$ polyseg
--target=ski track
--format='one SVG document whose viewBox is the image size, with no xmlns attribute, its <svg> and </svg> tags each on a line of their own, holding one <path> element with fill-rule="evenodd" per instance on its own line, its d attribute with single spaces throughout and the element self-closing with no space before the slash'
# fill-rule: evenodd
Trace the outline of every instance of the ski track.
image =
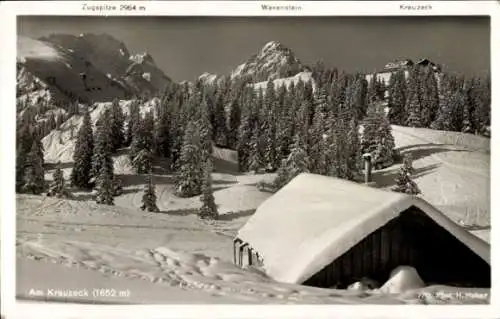
<svg viewBox="0 0 500 319">
<path fill-rule="evenodd" d="M 24 240 L 17 240 L 24 255 L 30 259 L 61 264 L 71 267 L 81 267 L 97 271 L 106 275 L 132 279 L 141 279 L 156 284 L 204 292 L 211 296 L 227 296 L 243 302 L 326 304 L 353 304 L 374 303 L 409 304 L 443 303 L 443 300 L 430 293 L 423 293 L 434 288 L 430 287 L 401 294 L 387 295 L 379 293 L 375 290 L 367 292 L 316 288 L 297 285 L 277 283 L 257 270 L 243 270 L 219 259 L 196 254 L 190 254 L 174 251 L 164 247 L 134 251 L 127 249 L 82 241 L 68 240 L 57 242 L 36 242 Z M 479 303 L 486 303 L 487 299 L 472 299 L 464 302 Z"/>
<path fill-rule="evenodd" d="M 38 255 L 38 259 L 59 263 L 73 267 L 77 266 L 96 270 L 103 273 L 126 278 L 138 278 L 160 284 L 204 291 L 210 294 L 226 295 L 243 300 L 258 301 L 264 297 L 271 303 L 282 303 L 287 301 L 297 301 L 297 295 L 301 295 L 301 301 L 308 303 L 363 303 L 363 297 L 370 297 L 366 293 L 340 291 L 336 293 L 331 290 L 278 284 L 259 272 L 242 270 L 213 258 L 197 255 L 197 256 L 175 252 L 163 247 L 135 252 L 99 244 L 75 241 L 65 241 L 60 243 L 54 248 L 46 247 L 54 243 L 45 244 L 19 240 L 23 250 Z"/>
</svg>

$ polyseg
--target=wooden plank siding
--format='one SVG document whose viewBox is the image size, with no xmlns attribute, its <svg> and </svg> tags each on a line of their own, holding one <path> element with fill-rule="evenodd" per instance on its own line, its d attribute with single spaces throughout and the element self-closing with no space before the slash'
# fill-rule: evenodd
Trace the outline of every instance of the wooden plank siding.
<svg viewBox="0 0 500 319">
<path fill-rule="evenodd" d="M 325 267 L 320 271 L 304 282 L 305 285 L 329 288 L 327 287 L 345 288 L 349 285 L 365 277 L 370 278 L 382 283 L 388 279 L 392 270 L 401 265 L 409 265 L 414 267 L 425 282 L 463 286 L 487 287 L 491 285 L 490 266 L 467 247 L 417 208 L 410 208 L 399 216 L 366 237 L 348 251 Z"/>
</svg>

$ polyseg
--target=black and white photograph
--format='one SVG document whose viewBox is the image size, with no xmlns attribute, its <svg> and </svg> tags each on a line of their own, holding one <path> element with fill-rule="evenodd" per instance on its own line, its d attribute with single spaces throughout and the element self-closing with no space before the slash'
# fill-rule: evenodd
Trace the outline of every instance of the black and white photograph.
<svg viewBox="0 0 500 319">
<path fill-rule="evenodd" d="M 490 238 L 491 225 L 490 186 L 491 90 L 490 16 L 76 16 L 26 15 L 17 17 L 16 79 L 15 192 L 16 299 L 21 302 L 105 305 L 155 304 L 304 305 L 489 305 L 492 282 Z"/>
</svg>

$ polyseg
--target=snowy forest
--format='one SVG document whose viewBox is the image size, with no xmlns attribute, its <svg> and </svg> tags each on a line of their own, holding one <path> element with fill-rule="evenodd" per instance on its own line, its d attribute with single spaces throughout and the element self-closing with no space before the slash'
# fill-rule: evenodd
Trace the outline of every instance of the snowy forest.
<svg viewBox="0 0 500 319">
<path fill-rule="evenodd" d="M 128 114 L 124 113 L 116 99 L 93 128 L 89 113 L 89 106 L 73 101 L 61 106 L 69 112 L 64 116 L 55 116 L 52 112 L 49 120 L 35 125 L 37 116 L 52 107 L 42 100 L 38 108 L 27 108 L 17 123 L 16 142 L 16 191 L 37 194 L 47 191 L 49 196 L 71 196 L 59 169 L 55 171 L 52 185 L 45 185 L 43 153 L 41 139 L 73 115 L 83 116 L 83 124 L 75 135 L 77 139 L 70 181 L 72 187 L 96 190 L 95 202 L 112 206 L 114 197 L 121 193 L 120 181 L 114 177 L 112 155 L 126 147 L 133 167 L 147 178 L 143 199 L 142 210 L 157 211 L 152 170 L 154 161 L 159 158 L 167 159 L 176 177 L 176 195 L 182 197 L 201 196 L 200 218 L 216 218 L 217 210 L 211 190 L 212 148 L 215 146 L 237 150 L 239 170 L 247 173 L 278 172 L 273 184 L 260 186 L 275 192 L 300 173 L 307 172 L 356 181 L 360 181 L 362 154 L 371 153 L 374 169 L 381 169 L 404 160 L 397 154 L 390 124 L 470 133 L 490 136 L 490 79 L 468 78 L 447 73 L 436 74 L 430 67 L 412 66 L 407 77 L 403 70 L 393 73 L 388 84 L 373 76 L 369 82 L 363 74 L 350 74 L 325 67 L 319 62 L 312 69 L 312 81 L 292 83 L 288 86 L 277 86 L 270 80 L 265 88 L 254 89 L 251 79 L 232 81 L 227 77 L 211 83 L 199 80 L 195 83 L 170 83 L 159 98 L 161 102 L 154 111 L 141 115 L 141 98 L 135 98 Z"/>
</svg>

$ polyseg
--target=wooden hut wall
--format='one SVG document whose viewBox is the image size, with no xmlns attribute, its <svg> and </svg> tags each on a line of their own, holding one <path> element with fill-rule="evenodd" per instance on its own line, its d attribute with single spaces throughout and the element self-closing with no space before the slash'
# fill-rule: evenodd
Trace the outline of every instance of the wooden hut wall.
<svg viewBox="0 0 500 319">
<path fill-rule="evenodd" d="M 491 281 L 490 266 L 467 247 L 417 208 L 410 208 L 398 217 L 394 219 L 365 238 L 351 249 L 304 282 L 305 285 L 320 287 L 331 287 L 344 288 L 350 284 L 366 277 L 376 280 L 381 283 L 385 282 L 389 277 L 392 270 L 400 265 L 410 265 L 416 268 L 422 279 L 428 283 L 445 284 L 461 286 L 490 287 Z"/>
</svg>

